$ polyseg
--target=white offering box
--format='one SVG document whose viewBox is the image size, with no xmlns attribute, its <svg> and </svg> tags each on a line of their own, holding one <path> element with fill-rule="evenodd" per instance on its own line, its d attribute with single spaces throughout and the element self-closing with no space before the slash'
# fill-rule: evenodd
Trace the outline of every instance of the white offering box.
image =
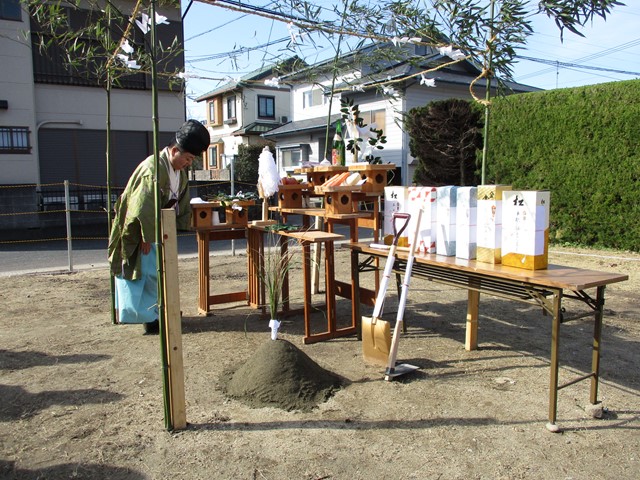
<svg viewBox="0 0 640 480">
<path fill-rule="evenodd" d="M 456 257 L 464 259 L 476 259 L 477 229 L 477 187 L 458 187 L 456 192 L 457 196 L 456 209 Z"/>
<path fill-rule="evenodd" d="M 502 216 L 503 192 L 511 190 L 511 186 L 501 185 L 480 185 L 477 191 L 477 244 L 476 257 L 477 261 L 488 263 L 497 264 L 501 263 L 502 227 Z"/>
<path fill-rule="evenodd" d="M 384 209 L 383 232 L 383 236 L 392 235 L 394 234 L 392 221 L 393 213 L 406 211 L 407 197 L 407 187 L 395 186 L 384 188 Z M 408 232 L 404 231 L 402 237 L 408 238 Z M 400 227 L 400 222 L 398 222 L 398 226 Z"/>
<path fill-rule="evenodd" d="M 437 233 L 436 244 L 436 252 L 438 255 L 451 256 L 456 256 L 456 215 L 457 187 L 452 186 L 437 187 L 437 212 L 436 229 Z"/>
<path fill-rule="evenodd" d="M 408 187 L 408 199 L 406 212 L 411 215 L 408 231 L 409 238 L 411 239 L 417 227 L 417 220 L 420 208 L 422 211 L 422 215 L 419 228 L 416 253 L 436 253 L 436 204 L 437 188 L 425 186 L 423 187 Z"/>
<path fill-rule="evenodd" d="M 504 265 L 532 270 L 545 269 L 548 265 L 548 244 L 549 222 L 550 192 L 546 191 L 511 191 L 503 193 L 502 242 L 502 264 Z"/>
</svg>

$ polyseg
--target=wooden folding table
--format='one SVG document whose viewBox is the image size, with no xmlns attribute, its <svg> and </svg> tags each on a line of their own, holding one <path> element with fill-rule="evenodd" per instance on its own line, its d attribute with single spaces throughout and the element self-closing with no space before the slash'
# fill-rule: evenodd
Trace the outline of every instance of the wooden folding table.
<svg viewBox="0 0 640 480">
<path fill-rule="evenodd" d="M 478 317 L 480 293 L 524 302 L 537 305 L 552 317 L 548 429 L 552 431 L 558 431 L 556 424 L 558 390 L 583 380 L 591 379 L 590 402 L 594 404 L 598 403 L 598 386 L 600 367 L 600 348 L 606 285 L 628 280 L 628 275 L 581 269 L 566 266 L 550 265 L 546 269 L 533 271 L 432 254 L 417 253 L 412 270 L 412 276 L 466 289 L 468 294 L 465 349 L 472 350 L 477 349 Z M 562 384 L 558 385 L 560 327 L 563 323 L 590 316 L 594 318 L 591 371 L 587 374 Z M 355 284 L 355 291 L 359 292 L 359 255 L 386 257 L 388 252 L 362 243 L 350 244 L 352 259 L 352 274 Z M 581 302 L 588 307 L 588 311 L 567 316 L 562 298 L 570 298 Z M 394 270 L 400 275 L 406 268 L 408 252 L 397 252 Z M 353 301 L 354 317 L 360 318 L 360 301 Z M 586 291 L 595 289 L 595 298 Z M 356 298 L 363 299 L 356 293 Z"/>
</svg>

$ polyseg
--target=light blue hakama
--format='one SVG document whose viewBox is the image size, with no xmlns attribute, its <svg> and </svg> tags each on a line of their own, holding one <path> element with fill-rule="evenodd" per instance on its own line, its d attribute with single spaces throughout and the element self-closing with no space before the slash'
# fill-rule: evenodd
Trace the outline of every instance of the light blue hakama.
<svg viewBox="0 0 640 480">
<path fill-rule="evenodd" d="M 148 323 L 158 319 L 158 299 L 157 290 L 158 286 L 157 275 L 157 265 L 156 261 L 157 251 L 156 245 L 152 243 L 150 253 L 141 255 L 141 278 L 136 280 L 127 280 L 115 275 L 116 298 L 115 302 L 119 317 L 119 322 L 125 324 L 135 324 Z"/>
</svg>

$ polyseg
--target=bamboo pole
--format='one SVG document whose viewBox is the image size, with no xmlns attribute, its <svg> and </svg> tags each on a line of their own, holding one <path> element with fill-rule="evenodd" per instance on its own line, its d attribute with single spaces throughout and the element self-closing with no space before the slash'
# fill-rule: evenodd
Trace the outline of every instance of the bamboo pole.
<svg viewBox="0 0 640 480">
<path fill-rule="evenodd" d="M 161 219 L 161 194 L 159 184 L 159 130 L 158 107 L 157 74 L 157 66 L 156 5 L 156 0 L 151 0 L 151 58 L 152 98 L 153 146 L 155 177 L 154 181 L 155 185 L 155 241 L 157 249 L 157 256 L 156 260 L 157 266 L 158 292 L 158 314 L 160 319 L 165 318 L 165 299 L 163 257 Z M 162 370 L 165 429 L 170 430 L 174 429 L 171 406 L 166 340 L 166 332 L 162 321 L 160 321 L 159 335 L 160 339 Z"/>
<path fill-rule="evenodd" d="M 107 101 L 106 138 L 106 175 L 107 179 L 106 184 L 107 199 L 106 203 L 107 211 L 107 235 L 110 237 L 113 219 L 111 196 L 111 109 L 111 76 L 107 70 L 106 97 Z M 114 275 L 110 268 L 110 311 L 112 324 L 117 324 L 115 290 L 115 280 Z"/>
<path fill-rule="evenodd" d="M 113 219 L 111 196 L 111 176 L 112 172 L 111 163 L 111 87 L 110 60 L 106 65 L 106 83 L 105 87 L 106 95 L 106 149 L 105 153 L 106 159 L 106 185 L 107 199 L 106 203 L 107 213 L 107 235 L 110 239 Z M 115 277 L 110 267 L 109 272 L 110 302 L 110 311 L 111 321 L 114 325 L 118 323 L 118 319 L 116 311 Z M 108 21 L 111 25 L 111 8 L 107 8 Z"/>
<path fill-rule="evenodd" d="M 486 184 L 486 166 L 488 154 L 489 140 L 490 105 L 491 91 L 492 63 L 492 50 L 489 49 L 486 65 L 487 76 L 486 79 L 485 104 L 485 117 L 483 143 L 481 173 L 481 184 Z M 490 11 L 490 15 L 491 21 L 489 38 L 493 41 L 494 35 L 494 31 L 495 1 L 491 0 Z"/>
</svg>

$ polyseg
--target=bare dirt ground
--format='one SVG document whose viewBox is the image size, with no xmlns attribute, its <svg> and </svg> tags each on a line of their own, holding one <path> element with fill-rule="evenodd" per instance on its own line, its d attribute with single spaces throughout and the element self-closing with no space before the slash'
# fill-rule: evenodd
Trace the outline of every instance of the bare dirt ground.
<svg viewBox="0 0 640 480">
<path fill-rule="evenodd" d="M 599 397 L 606 409 L 603 419 L 594 419 L 585 412 L 589 398 L 589 382 L 581 382 L 560 391 L 558 405 L 559 435 L 547 431 L 550 337 L 550 318 L 534 307 L 502 299 L 481 298 L 478 351 L 464 351 L 466 292 L 421 280 L 412 281 L 406 315 L 408 333 L 401 340 L 399 358 L 422 367 L 419 372 L 385 383 L 381 369 L 363 363 L 360 343 L 355 336 L 304 346 L 302 315 L 290 317 L 282 324 L 281 337 L 296 345 L 321 366 L 347 380 L 349 384 L 310 412 L 252 407 L 224 396 L 221 386 L 225 372 L 244 363 L 269 337 L 267 321 L 245 306 L 218 306 L 210 318 L 197 315 L 197 259 L 179 262 L 188 429 L 170 434 L 164 427 L 159 337 L 142 335 L 142 327 L 110 324 L 108 270 L 96 269 L 70 274 L 41 274 L 0 278 L 0 479 L 260 479 L 637 479 L 640 471 L 640 302 L 640 254 L 553 248 L 551 263 L 629 274 L 629 281 L 608 286 Z M 560 382 L 585 374 L 590 370 L 592 321 L 582 320 L 562 325 Z M 245 286 L 246 256 L 212 257 L 213 291 L 224 292 Z M 337 276 L 348 278 L 348 253 L 337 248 Z M 384 318 L 395 320 L 396 310 L 390 292 Z M 351 303 L 339 298 L 339 315 L 348 319 Z M 294 298 L 301 298 L 301 282 L 294 280 Z M 322 313 L 316 313 L 313 320 L 322 323 Z"/>
</svg>

